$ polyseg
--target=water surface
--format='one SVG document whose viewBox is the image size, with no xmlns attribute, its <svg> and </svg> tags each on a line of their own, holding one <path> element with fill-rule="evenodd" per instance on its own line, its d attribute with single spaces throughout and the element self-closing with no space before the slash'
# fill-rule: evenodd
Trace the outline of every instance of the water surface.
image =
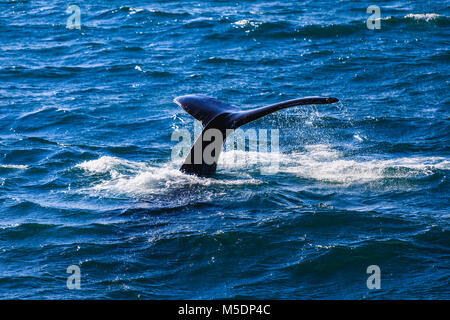
<svg viewBox="0 0 450 320">
<path fill-rule="evenodd" d="M 66 28 L 68 1 L 5 1 L 0 3 L 0 298 L 49 299 L 166 299 L 261 298 L 284 299 L 448 299 L 450 250 L 449 207 L 449 53 L 450 9 L 448 1 L 376 1 L 381 8 L 381 30 L 369 30 L 366 25 L 368 1 L 297 1 L 293 3 L 256 1 L 198 3 L 191 1 L 164 1 L 145 4 L 137 1 L 77 1 L 81 11 L 81 30 Z M 296 107 L 251 123 L 245 129 L 279 129 L 280 152 L 228 151 L 223 154 L 215 178 L 198 178 L 178 172 L 179 163 L 171 159 L 172 133 L 178 129 L 194 130 L 193 119 L 171 101 L 175 96 L 201 92 L 245 109 L 309 95 L 337 96 L 342 101 L 336 105 Z M 66 288 L 67 266 L 76 265 L 81 268 L 81 291 Z M 368 290 L 366 268 L 377 264 L 381 270 L 381 290 Z M 260 168 L 275 159 L 280 162 L 277 174 L 262 174 Z"/>
</svg>

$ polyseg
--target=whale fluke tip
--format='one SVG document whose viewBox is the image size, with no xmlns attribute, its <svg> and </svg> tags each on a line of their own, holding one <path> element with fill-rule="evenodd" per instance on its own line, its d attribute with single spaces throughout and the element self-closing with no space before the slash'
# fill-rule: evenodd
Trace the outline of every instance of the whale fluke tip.
<svg viewBox="0 0 450 320">
<path fill-rule="evenodd" d="M 334 103 L 339 102 L 339 99 L 334 97 L 329 97 L 328 99 L 329 103 Z"/>
</svg>

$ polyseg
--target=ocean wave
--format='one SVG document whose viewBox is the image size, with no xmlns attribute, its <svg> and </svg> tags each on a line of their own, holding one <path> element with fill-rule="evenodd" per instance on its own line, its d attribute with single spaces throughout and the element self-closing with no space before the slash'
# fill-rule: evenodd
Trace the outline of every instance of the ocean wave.
<svg viewBox="0 0 450 320">
<path fill-rule="evenodd" d="M 121 6 L 119 9 L 120 11 L 127 12 L 130 14 L 143 13 L 149 13 L 155 16 L 166 17 L 186 17 L 190 16 L 190 12 L 177 12 L 173 11 L 161 10 L 150 8 L 140 8 L 124 6 Z"/>
<path fill-rule="evenodd" d="M 21 224 L 17 223 L 1 223 L 0 225 L 0 229 L 4 230 L 7 229 L 12 229 L 17 227 Z"/>
<path fill-rule="evenodd" d="M 261 22 L 253 21 L 244 19 L 242 20 L 240 20 L 233 23 L 232 24 L 236 26 L 241 28 L 250 27 L 257 27 L 263 23 Z"/>
<path fill-rule="evenodd" d="M 342 153 L 326 145 L 311 145 L 305 147 L 305 152 L 285 154 L 276 152 L 251 152 L 235 150 L 223 152 L 218 164 L 218 172 L 226 176 L 221 178 L 209 177 L 199 177 L 182 173 L 178 170 L 180 163 L 174 162 L 157 165 L 107 156 L 103 156 L 96 160 L 85 161 L 74 167 L 90 175 L 97 175 L 101 177 L 95 184 L 79 191 L 97 194 L 126 195 L 134 196 L 166 194 L 183 188 L 195 186 L 205 187 L 214 186 L 247 185 L 256 185 L 264 183 L 256 177 L 266 169 L 268 173 L 281 173 L 288 174 L 301 178 L 347 186 L 353 184 L 359 184 L 382 179 L 413 179 L 432 175 L 438 170 L 450 170 L 450 161 L 442 157 L 408 157 L 389 159 L 372 159 L 366 160 L 345 158 Z"/>
<path fill-rule="evenodd" d="M 25 79 L 33 78 L 40 79 L 68 78 L 83 72 L 93 72 L 98 71 L 106 67 L 100 64 L 98 65 L 72 66 L 48 66 L 36 67 L 14 66 L 5 68 L 0 72 L 0 76 L 8 76 L 21 77 Z"/>
<path fill-rule="evenodd" d="M 361 21 L 352 22 L 348 24 L 314 25 L 308 25 L 299 27 L 292 23 L 284 21 L 274 22 L 262 22 L 247 20 L 241 20 L 230 24 L 229 29 L 207 34 L 205 39 L 216 40 L 220 40 L 233 39 L 240 34 L 242 36 L 249 36 L 264 39 L 276 39 L 299 38 L 307 38 L 311 37 L 318 38 L 330 38 L 343 36 L 367 30 Z"/>
<path fill-rule="evenodd" d="M 237 32 L 245 31 L 243 35 L 248 36 L 267 38 L 307 38 L 311 37 L 316 38 L 330 38 L 347 36 L 355 33 L 367 31 L 366 20 L 355 20 L 343 23 L 323 24 L 311 24 L 299 26 L 291 22 L 285 21 L 261 21 L 246 19 L 242 19 L 231 23 L 230 28 L 224 32 L 208 34 L 206 37 L 210 39 L 223 39 L 234 38 Z M 410 13 L 404 16 L 392 16 L 380 18 L 386 25 L 411 24 L 425 23 L 434 24 L 440 26 L 445 26 L 449 25 L 450 21 L 449 17 L 433 13 L 419 14 Z M 210 25 L 214 22 L 210 20 Z"/>
<path fill-rule="evenodd" d="M 394 25 L 403 23 L 410 24 L 432 24 L 440 26 L 448 26 L 450 23 L 450 17 L 441 15 L 434 13 L 411 13 L 402 17 L 392 16 L 381 18 L 381 20 L 385 23 Z"/>
<path fill-rule="evenodd" d="M 111 18 L 121 14 L 127 14 L 127 16 L 140 15 L 147 15 L 153 17 L 170 18 L 185 17 L 189 17 L 191 13 L 180 11 L 181 12 L 175 11 L 162 10 L 156 9 L 143 7 L 121 6 L 119 8 L 109 9 L 97 13 L 96 19 L 100 19 Z"/>
<path fill-rule="evenodd" d="M 364 183 L 376 180 L 388 178 L 400 179 L 401 178 L 413 178 L 432 175 L 437 170 L 450 170 L 450 162 L 447 158 L 439 157 L 420 157 L 385 159 L 371 159 L 367 160 L 346 158 L 342 153 L 326 145 L 311 145 L 305 147 L 306 151 L 301 153 L 293 153 L 289 154 L 277 153 L 261 153 L 255 152 L 233 151 L 224 153 L 219 163 L 218 167 L 224 168 L 230 170 L 246 170 L 273 165 L 279 164 L 279 171 L 283 173 L 289 173 L 302 178 L 345 185 Z"/>
<path fill-rule="evenodd" d="M 76 165 L 76 168 L 81 169 L 91 175 L 95 174 L 100 175 L 107 175 L 107 177 L 91 187 L 82 189 L 82 192 L 91 192 L 95 194 L 102 193 L 106 193 L 112 195 L 127 195 L 138 196 L 160 194 L 165 194 L 175 190 L 193 186 L 230 185 L 257 184 L 263 183 L 261 181 L 250 177 L 238 179 L 229 179 L 221 180 L 213 178 L 206 178 L 182 173 L 179 169 L 179 163 L 175 162 L 157 166 L 142 162 L 132 161 L 107 156 L 103 156 L 96 160 L 86 161 L 80 164 Z"/>
<path fill-rule="evenodd" d="M 11 169 L 24 170 L 28 168 L 30 166 L 26 165 L 9 164 L 2 164 L 1 166 L 0 164 L 0 168 L 3 169 Z"/>
<path fill-rule="evenodd" d="M 113 157 L 107 156 L 103 156 L 96 160 L 86 161 L 80 164 L 76 165 L 76 168 L 79 168 L 91 174 L 103 174 L 108 173 L 113 177 L 118 175 L 122 171 L 128 171 L 126 172 L 144 170 L 148 167 L 145 163 L 130 161 Z"/>
<path fill-rule="evenodd" d="M 419 20 L 423 20 L 427 22 L 438 19 L 438 18 L 442 17 L 441 15 L 433 13 L 427 13 L 425 14 L 409 14 L 404 16 L 404 18 L 409 19 Z"/>
</svg>

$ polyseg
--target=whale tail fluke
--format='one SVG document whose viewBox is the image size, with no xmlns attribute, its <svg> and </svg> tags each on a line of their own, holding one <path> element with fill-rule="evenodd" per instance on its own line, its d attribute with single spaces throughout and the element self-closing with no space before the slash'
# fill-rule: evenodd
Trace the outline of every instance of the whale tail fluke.
<svg viewBox="0 0 450 320">
<path fill-rule="evenodd" d="M 203 95 L 185 95 L 174 99 L 174 102 L 184 109 L 185 111 L 196 119 L 202 122 L 204 128 L 211 120 L 212 120 L 219 115 L 226 112 L 237 112 L 242 111 L 235 107 L 222 102 L 214 98 Z"/>
<path fill-rule="evenodd" d="M 193 146 L 180 170 L 184 172 L 202 176 L 207 176 L 215 173 L 218 159 L 227 135 L 233 130 L 243 125 L 280 110 L 291 107 L 302 105 L 327 104 L 338 102 L 338 98 L 328 97 L 308 97 L 290 100 L 250 110 L 243 110 L 219 101 L 217 99 L 203 95 L 187 95 L 173 99 L 180 106 L 188 113 L 196 119 L 202 122 L 203 130 L 201 134 Z M 205 148 L 208 152 L 207 156 L 205 153 Z"/>
</svg>

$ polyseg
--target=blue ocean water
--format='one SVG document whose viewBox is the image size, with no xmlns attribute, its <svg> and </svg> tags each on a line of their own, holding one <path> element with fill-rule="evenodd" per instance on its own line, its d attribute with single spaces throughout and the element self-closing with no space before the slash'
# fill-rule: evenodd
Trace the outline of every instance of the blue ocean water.
<svg viewBox="0 0 450 320">
<path fill-rule="evenodd" d="M 162 1 L 147 3 L 136 1 L 0 1 L 0 299 L 178 299 L 251 298 L 296 299 L 450 299 L 449 146 L 450 3 L 446 1 L 296 1 L 291 3 L 262 1 Z M 206 94 L 245 109 L 310 95 L 336 96 L 341 100 L 339 104 L 291 108 L 251 123 L 245 129 L 279 129 L 279 153 L 226 151 L 222 156 L 216 177 L 200 178 L 180 173 L 170 154 L 177 143 L 170 138 L 176 130 L 194 128 L 194 120 L 172 101 L 176 96 L 193 93 Z M 368 30 L 366 8 L 375 3 L 381 9 L 380 29 Z M 81 272 L 81 289 L 69 290 L 66 285 L 68 266 L 77 265 Z M 67 29 L 68 5 L 80 6 L 81 29 Z M 381 289 L 367 289 L 369 265 L 380 266 Z M 280 168 L 276 174 L 261 174 L 262 159 L 278 159 Z"/>
</svg>

